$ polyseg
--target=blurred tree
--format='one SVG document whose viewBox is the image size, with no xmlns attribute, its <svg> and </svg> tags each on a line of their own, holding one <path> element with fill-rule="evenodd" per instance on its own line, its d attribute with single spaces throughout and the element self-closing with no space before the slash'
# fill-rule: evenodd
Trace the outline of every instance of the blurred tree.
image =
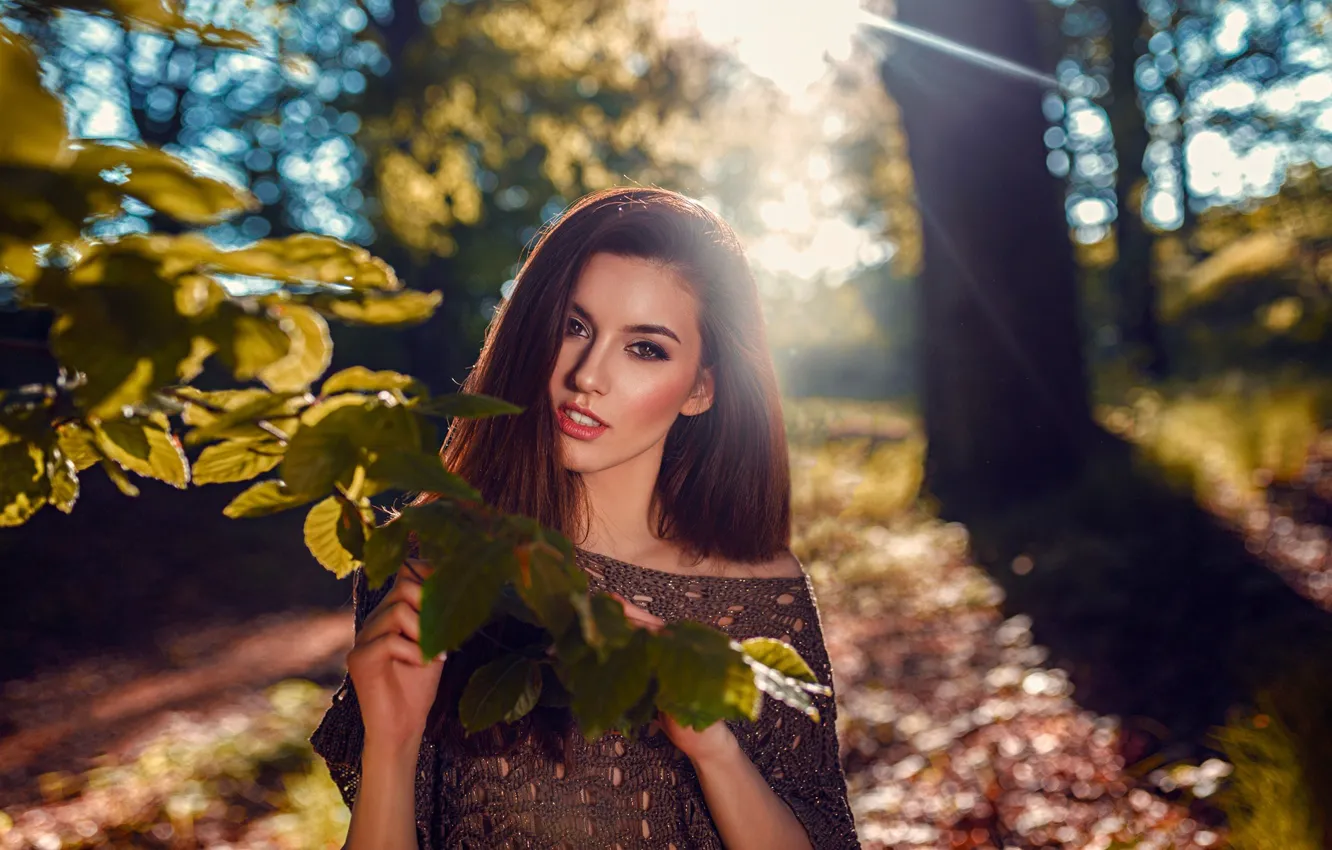
<svg viewBox="0 0 1332 850">
<path fill-rule="evenodd" d="M 523 250 L 541 226 L 581 193 L 626 181 L 684 188 L 701 184 L 695 167 L 701 151 L 680 141 L 693 138 L 709 99 L 721 86 L 719 57 L 699 42 L 670 42 L 658 32 L 658 4 L 611 0 L 478 0 L 466 4 L 431 1 L 421 5 L 419 32 L 395 32 L 396 72 L 373 83 L 368 99 L 362 141 L 373 172 L 373 189 L 389 239 L 376 247 L 406 279 L 426 289 L 448 280 L 447 298 L 434 319 L 411 334 L 413 372 L 439 388 L 461 378 L 473 360 L 485 326 Z"/>
<path fill-rule="evenodd" d="M 1156 379 L 1166 376 L 1167 360 L 1158 328 L 1152 258 L 1153 237 L 1143 216 L 1143 206 L 1148 186 L 1144 160 L 1151 140 L 1139 98 L 1137 81 L 1139 60 L 1145 50 L 1148 23 L 1138 0 L 1102 0 L 1110 22 L 1110 62 L 1109 113 L 1117 164 L 1115 182 L 1116 213 L 1114 230 L 1117 249 L 1111 284 L 1118 303 L 1118 328 L 1124 354 L 1134 368 Z"/>
<path fill-rule="evenodd" d="M 245 51 L 229 50 L 191 30 L 126 28 L 104 15 L 56 14 L 51 4 L 0 0 L 0 18 L 33 41 L 51 72 L 51 84 L 70 109 L 71 129 L 76 137 L 139 141 L 164 147 L 204 171 L 250 189 L 265 206 L 248 215 L 210 227 L 209 238 L 231 247 L 269 235 L 307 231 L 368 244 L 375 234 L 364 203 L 361 156 L 353 141 L 361 123 L 355 109 L 368 79 L 391 69 L 375 24 L 388 23 L 393 11 L 386 0 L 313 0 L 237 2 L 228 0 L 189 13 L 208 27 L 230 26 L 248 34 L 253 46 Z M 104 235 L 176 228 L 175 223 L 145 207 L 131 205 L 118 217 L 99 224 Z"/>
<path fill-rule="evenodd" d="M 1041 140 L 1047 126 L 1039 92 L 1029 80 L 976 66 L 954 55 L 898 39 L 883 66 L 883 78 L 901 108 L 914 170 L 924 235 L 924 267 L 919 279 L 923 353 L 922 406 L 928 438 L 927 487 L 952 510 L 989 507 L 1063 483 L 1079 472 L 1091 430 L 1073 258 L 1058 184 L 1047 169 Z M 900 22 L 1029 67 L 1041 64 L 1034 12 L 1025 0 L 994 0 L 965 14 L 936 0 L 899 0 Z"/>
</svg>

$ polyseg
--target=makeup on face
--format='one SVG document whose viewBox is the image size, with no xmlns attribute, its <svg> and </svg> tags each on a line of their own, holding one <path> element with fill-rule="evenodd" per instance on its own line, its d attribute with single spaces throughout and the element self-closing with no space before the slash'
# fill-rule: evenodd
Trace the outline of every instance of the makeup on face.
<svg viewBox="0 0 1332 850">
<path fill-rule="evenodd" d="M 585 409 L 571 403 L 564 403 L 557 408 L 557 414 L 561 431 L 567 435 L 576 439 L 587 441 L 595 440 L 610 427 Z"/>
<path fill-rule="evenodd" d="M 670 267 L 645 259 L 596 253 L 586 263 L 574 290 L 569 313 L 564 320 L 564 341 L 550 384 L 551 403 L 564 444 L 563 458 L 569 470 L 587 472 L 614 467 L 663 442 L 672 424 L 685 411 L 699 375 L 702 342 L 698 326 L 697 302 L 690 286 Z"/>
</svg>

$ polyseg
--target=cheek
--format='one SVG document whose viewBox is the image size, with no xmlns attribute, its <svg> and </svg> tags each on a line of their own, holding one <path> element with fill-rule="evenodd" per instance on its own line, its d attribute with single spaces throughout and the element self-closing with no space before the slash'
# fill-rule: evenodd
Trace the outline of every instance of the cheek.
<svg viewBox="0 0 1332 850">
<path fill-rule="evenodd" d="M 673 422 L 693 386 L 693 376 L 684 370 L 670 369 L 658 369 L 656 374 L 643 375 L 629 385 L 633 388 L 624 397 L 625 412 L 641 425 L 664 430 Z"/>
</svg>

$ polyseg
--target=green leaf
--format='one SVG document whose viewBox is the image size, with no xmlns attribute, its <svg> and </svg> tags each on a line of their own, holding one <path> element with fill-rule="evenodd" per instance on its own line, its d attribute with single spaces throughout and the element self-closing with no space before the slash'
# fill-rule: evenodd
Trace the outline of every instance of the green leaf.
<svg viewBox="0 0 1332 850">
<path fill-rule="evenodd" d="M 196 484 L 226 483 L 249 480 L 279 465 L 282 460 L 282 453 L 266 453 L 257 449 L 258 441 L 234 440 L 206 446 L 193 466 L 193 478 Z M 272 446 L 281 446 L 275 441 L 269 441 Z"/>
<path fill-rule="evenodd" d="M 609 729 L 615 728 L 622 718 L 643 696 L 653 675 L 649 633 L 644 630 L 636 630 L 627 644 L 611 651 L 603 662 L 594 653 L 587 653 L 565 670 L 565 681 L 571 693 L 571 708 L 585 737 L 593 740 Z"/>
<path fill-rule="evenodd" d="M 159 149 L 126 142 L 97 142 L 84 140 L 73 145 L 74 159 L 68 169 L 73 173 L 92 178 L 107 170 L 117 170 L 123 181 L 115 185 L 118 192 L 130 196 L 179 221 L 198 225 L 215 223 L 243 211 L 259 209 L 259 202 L 245 190 L 206 176 L 195 170 L 186 162 Z"/>
<path fill-rule="evenodd" d="M 459 717 L 468 733 L 474 733 L 502 721 L 513 722 L 524 716 L 534 708 L 541 694 L 542 680 L 541 665 L 536 660 L 511 653 L 481 667 L 474 672 L 464 690 L 459 703 Z"/>
<path fill-rule="evenodd" d="M 358 392 L 375 393 L 386 390 L 410 391 L 418 394 L 423 388 L 421 383 L 413 377 L 392 371 L 372 371 L 363 366 L 353 366 L 335 373 L 325 380 L 320 389 L 321 396 L 330 396 L 337 393 L 353 391 Z"/>
<path fill-rule="evenodd" d="M 513 574 L 513 552 L 506 551 L 503 543 L 488 542 L 475 532 L 465 533 L 461 528 L 446 529 L 443 535 L 433 529 L 417 529 L 422 536 L 421 552 L 424 560 L 436 568 L 423 585 L 421 617 L 421 644 L 427 657 L 433 657 L 440 652 L 455 650 L 489 619 L 503 587 Z"/>
<path fill-rule="evenodd" d="M 344 520 L 343 504 L 337 497 L 329 496 L 314 506 L 307 515 L 304 525 L 304 535 L 307 546 L 318 562 L 339 578 L 343 578 L 361 565 L 343 545 L 339 536 L 339 526 Z"/>
<path fill-rule="evenodd" d="M 724 633 L 696 622 L 681 621 L 667 625 L 656 637 L 659 645 L 657 670 L 659 686 L 658 706 L 669 713 L 679 722 L 697 729 L 704 728 L 719 719 L 740 716 L 756 719 L 761 702 L 761 694 L 754 682 L 754 675 L 746 664 L 742 651 Z"/>
<path fill-rule="evenodd" d="M 361 411 L 360 406 L 343 408 L 335 411 L 313 425 L 300 427 L 290 441 L 282 463 L 282 477 L 291 493 L 318 497 L 332 492 L 335 481 L 349 482 L 357 462 L 357 447 L 350 435 L 351 428 L 342 414 L 355 414 Z"/>
<path fill-rule="evenodd" d="M 462 478 L 446 470 L 438 456 L 419 451 L 396 451 L 391 450 L 379 454 L 367 470 L 367 478 L 375 483 L 367 488 L 367 495 L 374 495 L 386 489 L 433 492 L 448 498 L 476 501 L 481 501 L 481 495 Z"/>
<path fill-rule="evenodd" d="M 400 518 L 373 529 L 367 534 L 364 547 L 365 572 L 371 589 L 379 588 L 387 578 L 397 571 L 406 558 L 407 540 L 410 529 Z"/>
<path fill-rule="evenodd" d="M 323 295 L 315 297 L 312 301 L 313 306 L 322 312 L 347 322 L 381 326 L 394 326 L 418 324 L 428 320 L 443 299 L 439 291 L 423 292 L 411 289 L 390 293 L 374 294 L 360 292 L 342 297 Z"/>
<path fill-rule="evenodd" d="M 347 486 L 358 463 L 369 462 L 384 454 L 404 452 L 420 453 L 421 435 L 416 417 L 405 407 L 390 399 L 369 398 L 353 393 L 336 395 L 323 403 L 312 406 L 302 417 L 303 424 L 289 443 L 282 469 L 288 488 L 295 492 L 316 494 L 331 491 L 335 481 Z M 320 418 L 326 405 L 333 406 L 332 410 Z M 431 481 L 446 481 L 442 477 L 434 476 Z M 346 404 L 337 403 L 341 399 L 351 399 Z"/>
<path fill-rule="evenodd" d="M 307 504 L 319 496 L 304 496 L 287 492 L 281 480 L 269 479 L 257 483 L 248 488 L 231 501 L 224 509 L 224 515 L 230 518 L 251 518 L 269 515 Z"/>
<path fill-rule="evenodd" d="M 605 659 L 612 650 L 626 645 L 637 630 L 629 624 L 621 604 L 606 594 L 596 594 L 587 599 L 587 607 L 582 617 L 582 635 L 587 645 L 594 649 L 600 658 Z"/>
<path fill-rule="evenodd" d="M 552 635 L 562 636 L 579 613 L 578 601 L 587 599 L 587 578 L 585 573 L 573 563 L 572 556 L 566 558 L 557 546 L 540 539 L 519 546 L 516 553 L 519 561 L 519 574 L 515 587 L 523 602 Z M 590 617 L 590 602 L 585 609 Z"/>
<path fill-rule="evenodd" d="M 345 498 L 338 498 L 339 503 L 342 507 L 342 515 L 337 525 L 338 541 L 351 556 L 357 567 L 363 566 L 364 550 L 366 536 L 371 528 L 356 506 Z"/>
<path fill-rule="evenodd" d="M 0 527 L 12 527 L 21 525 L 47 503 L 50 490 L 50 483 L 46 475 L 44 452 L 39 445 L 21 440 L 0 445 Z"/>
<path fill-rule="evenodd" d="M 258 377 L 271 389 L 278 391 L 304 391 L 323 374 L 331 362 L 333 347 L 329 329 L 324 317 L 311 308 L 296 304 L 287 304 L 274 308 L 281 318 L 281 326 L 291 337 L 289 354 L 261 370 Z"/>
<path fill-rule="evenodd" d="M 488 395 L 455 393 L 421 400 L 412 406 L 415 412 L 428 416 L 444 417 L 483 418 L 522 412 L 524 408 Z"/>
<path fill-rule="evenodd" d="M 817 683 L 817 678 L 811 668 L 792 646 L 777 639 L 766 637 L 757 637 L 744 640 L 741 644 L 745 652 L 754 660 L 786 676 L 805 682 Z"/>
</svg>

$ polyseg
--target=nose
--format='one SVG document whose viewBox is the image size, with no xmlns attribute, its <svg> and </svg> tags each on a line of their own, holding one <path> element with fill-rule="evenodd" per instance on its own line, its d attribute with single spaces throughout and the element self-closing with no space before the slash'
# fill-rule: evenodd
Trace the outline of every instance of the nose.
<svg viewBox="0 0 1332 850">
<path fill-rule="evenodd" d="M 589 394 L 604 394 L 608 383 L 605 374 L 605 353 L 598 350 L 599 346 L 592 344 L 585 348 L 569 375 L 570 388 L 578 392 Z"/>
</svg>

